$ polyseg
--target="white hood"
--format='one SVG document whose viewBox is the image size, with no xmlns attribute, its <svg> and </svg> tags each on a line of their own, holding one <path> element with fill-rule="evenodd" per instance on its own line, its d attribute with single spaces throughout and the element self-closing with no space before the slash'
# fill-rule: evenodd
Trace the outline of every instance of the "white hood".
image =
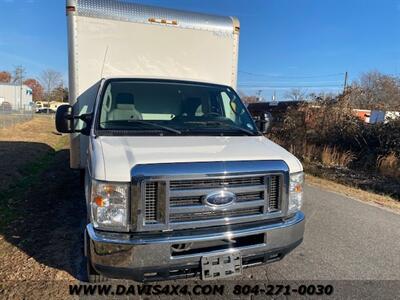
<svg viewBox="0 0 400 300">
<path fill-rule="evenodd" d="M 130 181 L 130 170 L 136 165 L 140 164 L 163 163 L 186 162 L 227 161 L 258 160 L 284 160 L 288 166 L 291 173 L 302 171 L 302 166 L 298 159 L 281 147 L 267 139 L 263 137 L 204 137 L 200 136 L 190 137 L 186 136 L 178 137 L 162 137 L 158 136 L 152 137 L 146 137 L 103 136 L 92 139 L 91 152 L 91 156 L 92 176 L 98 180 L 115 181 L 125 182 Z"/>
</svg>

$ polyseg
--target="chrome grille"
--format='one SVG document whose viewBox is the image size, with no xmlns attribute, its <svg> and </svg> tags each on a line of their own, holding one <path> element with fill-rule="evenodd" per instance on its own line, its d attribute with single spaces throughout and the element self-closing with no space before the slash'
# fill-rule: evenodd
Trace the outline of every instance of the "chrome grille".
<svg viewBox="0 0 400 300">
<path fill-rule="evenodd" d="M 185 180 L 173 181 L 170 182 L 170 213 L 169 218 L 171 223 L 195 221 L 199 221 L 250 216 L 258 216 L 279 210 L 280 182 L 280 175 L 271 175 L 269 176 L 256 176 L 238 177 L 218 179 Z M 213 210 L 204 204 L 203 200 L 206 195 L 211 192 L 220 190 L 223 189 L 234 192 L 236 196 L 235 204 L 223 211 L 219 210 Z"/>
<path fill-rule="evenodd" d="M 268 182 L 268 201 L 269 211 L 275 211 L 279 209 L 280 189 L 280 177 L 278 176 L 270 176 Z"/>
<path fill-rule="evenodd" d="M 174 214 L 170 216 L 170 222 L 178 222 L 197 221 L 217 219 L 229 217 L 238 217 L 258 215 L 263 214 L 262 206 L 259 208 L 239 209 L 231 211 L 211 211 L 196 213 Z"/>
<path fill-rule="evenodd" d="M 183 163 L 174 163 L 139 165 L 134 167 L 131 172 L 132 178 L 132 200 L 131 206 L 132 218 L 132 225 L 139 231 L 157 231 L 219 226 L 223 225 L 253 222 L 284 217 L 287 212 L 287 207 L 289 176 L 288 166 L 285 162 L 278 160 L 276 161 L 242 161 Z M 235 196 L 235 200 L 226 205 L 216 206 L 211 205 L 205 200 L 207 196 L 217 195 L 221 191 L 226 191 Z"/>
<path fill-rule="evenodd" d="M 251 192 L 247 193 L 239 193 L 235 196 L 237 196 L 236 202 L 252 201 L 259 200 L 263 200 L 264 198 L 264 192 Z"/>
<path fill-rule="evenodd" d="M 146 181 L 143 187 L 144 205 L 145 211 L 143 215 L 144 226 L 165 226 L 162 224 L 169 224 L 173 229 L 175 225 L 189 224 L 191 222 L 200 222 L 202 226 L 206 222 L 223 222 L 228 219 L 243 218 L 255 218 L 259 217 L 264 218 L 270 213 L 279 212 L 281 208 L 281 195 L 282 175 L 268 175 L 264 176 L 250 176 L 225 178 L 205 179 L 177 180 L 153 182 L 154 181 Z M 204 203 L 204 199 L 208 194 L 222 190 L 227 190 L 233 192 L 236 196 L 235 202 L 231 205 L 222 209 L 214 209 Z"/>
<path fill-rule="evenodd" d="M 203 197 L 199 196 L 200 197 L 174 197 L 170 199 L 170 206 L 173 207 L 185 206 L 202 205 L 202 201 Z M 236 197 L 236 202 L 238 202 L 260 200 L 264 199 L 264 192 L 252 192 L 248 193 L 240 193 L 236 194 L 237 198 Z"/>
<path fill-rule="evenodd" d="M 256 177 L 239 177 L 235 178 L 213 179 L 208 179 L 184 180 L 170 181 L 170 190 L 185 189 L 195 189 L 210 188 L 233 187 L 245 186 L 260 185 L 264 184 L 264 176 L 258 176 Z"/>
<path fill-rule="evenodd" d="M 157 223 L 157 210 L 158 190 L 158 186 L 157 182 L 147 182 L 145 188 L 145 220 L 144 220 L 146 224 L 152 224 Z"/>
<path fill-rule="evenodd" d="M 187 206 L 200 205 L 202 204 L 202 197 L 175 197 L 170 199 L 170 206 L 173 207 Z"/>
</svg>

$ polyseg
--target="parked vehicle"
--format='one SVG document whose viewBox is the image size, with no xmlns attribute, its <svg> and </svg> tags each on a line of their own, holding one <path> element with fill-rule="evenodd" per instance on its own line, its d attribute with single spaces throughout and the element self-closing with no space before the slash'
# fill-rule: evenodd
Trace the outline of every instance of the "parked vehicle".
<svg viewBox="0 0 400 300">
<path fill-rule="evenodd" d="M 37 110 L 45 108 L 50 108 L 50 104 L 46 101 L 36 101 L 35 104 L 36 111 Z"/>
<path fill-rule="evenodd" d="M 361 109 L 352 109 L 353 114 L 359 118 L 361 120 L 366 123 L 370 123 L 371 110 Z"/>
<path fill-rule="evenodd" d="M 68 103 L 53 101 L 48 101 L 50 102 L 44 101 L 38 101 L 36 102 L 35 103 L 35 107 L 37 111 L 41 109 L 47 108 L 52 110 L 55 112 L 58 108 L 58 107 L 63 105 L 67 105 Z"/>
<path fill-rule="evenodd" d="M 0 111 L 3 112 L 10 112 L 12 111 L 12 107 L 11 103 L 5 101 L 1 103 L 0 106 Z"/>
<path fill-rule="evenodd" d="M 37 109 L 36 114 L 53 114 L 57 112 L 52 109 L 46 108 L 39 108 L 41 109 Z"/>
<path fill-rule="evenodd" d="M 248 105 L 248 109 L 251 114 L 256 121 L 257 122 L 263 122 L 268 124 L 268 128 L 273 131 L 274 130 L 278 130 L 283 127 L 285 116 L 289 109 L 293 108 L 297 108 L 305 102 L 301 101 L 281 101 L 279 102 L 261 102 L 251 103 Z"/>
<path fill-rule="evenodd" d="M 394 111 L 388 111 L 372 110 L 370 115 L 369 122 L 369 123 L 373 124 L 382 123 L 387 123 L 394 120 L 400 119 L 400 112 Z"/>
<path fill-rule="evenodd" d="M 264 122 L 258 129 L 236 91 L 239 34 L 240 26 L 236 18 L 207 15 L 109 0 L 94 4 L 92 0 L 68 0 L 67 7 L 69 38 L 69 76 L 70 106 L 62 106 L 57 110 L 56 125 L 59 132 L 71 133 L 71 167 L 84 170 L 87 217 L 84 248 L 87 261 L 89 280 L 94 282 L 112 278 L 128 278 L 140 281 L 179 278 L 200 275 L 203 280 L 223 278 L 240 274 L 245 267 L 279 260 L 302 242 L 305 218 L 301 211 L 302 201 L 303 169 L 298 159 L 263 136 Z"/>
<path fill-rule="evenodd" d="M 52 101 L 48 104 L 50 105 L 49 108 L 55 111 L 59 108 L 57 107 L 59 107 L 63 105 L 68 105 L 68 103 L 53 101 Z"/>
</svg>

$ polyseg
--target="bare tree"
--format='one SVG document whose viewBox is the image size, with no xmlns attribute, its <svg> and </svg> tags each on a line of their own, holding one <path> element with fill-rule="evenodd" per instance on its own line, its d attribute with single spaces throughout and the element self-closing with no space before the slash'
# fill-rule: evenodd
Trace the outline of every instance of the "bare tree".
<svg viewBox="0 0 400 300">
<path fill-rule="evenodd" d="M 242 91 L 239 90 L 239 95 L 242 101 L 247 105 L 251 103 L 261 102 L 264 100 L 261 94 L 262 94 L 262 90 L 257 91 L 256 95 L 248 95 Z"/>
<path fill-rule="evenodd" d="M 257 96 L 242 96 L 241 98 L 244 103 L 247 104 L 260 102 L 261 98 Z"/>
<path fill-rule="evenodd" d="M 291 90 L 285 93 L 285 97 L 289 100 L 296 101 L 300 101 L 305 100 L 306 96 L 306 92 L 299 88 L 292 88 Z"/>
<path fill-rule="evenodd" d="M 55 88 L 52 93 L 52 99 L 59 102 L 68 102 L 69 93 L 67 88 L 61 85 L 61 86 Z"/>
<path fill-rule="evenodd" d="M 338 95 L 334 93 L 330 92 L 325 92 L 321 91 L 323 92 L 317 92 L 319 93 L 312 92 L 307 95 L 307 99 L 314 102 L 331 102 L 337 99 Z"/>
<path fill-rule="evenodd" d="M 346 91 L 349 102 L 355 107 L 369 109 L 400 109 L 400 78 L 383 74 L 377 71 L 372 71 L 361 75 L 360 79 L 354 82 Z"/>
<path fill-rule="evenodd" d="M 54 93 L 53 93 L 55 89 L 63 86 L 63 82 L 61 73 L 54 70 L 48 69 L 42 72 L 39 78 L 39 80 L 44 90 L 44 95 L 45 99 L 49 102 L 51 101 L 54 95 Z"/>
</svg>

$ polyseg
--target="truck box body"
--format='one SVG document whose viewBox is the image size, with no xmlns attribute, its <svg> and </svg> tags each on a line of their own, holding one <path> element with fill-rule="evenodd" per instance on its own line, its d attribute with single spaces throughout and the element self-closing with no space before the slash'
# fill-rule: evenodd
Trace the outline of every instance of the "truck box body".
<svg viewBox="0 0 400 300">
<path fill-rule="evenodd" d="M 112 0 L 67 0 L 69 44 L 70 105 L 59 106 L 56 115 L 56 126 L 59 132 L 71 134 L 71 167 L 85 170 L 85 193 L 87 212 L 84 247 L 87 258 L 89 281 L 95 282 L 109 278 L 127 278 L 141 281 L 177 278 L 200 275 L 202 279 L 219 279 L 241 274 L 243 267 L 280 260 L 302 242 L 305 218 L 301 210 L 304 178 L 302 164 L 292 154 L 264 137 L 266 120 L 259 120 L 258 128 L 236 91 L 239 35 L 239 22 L 236 18 L 215 16 L 159 8 Z"/>
<path fill-rule="evenodd" d="M 110 77 L 124 77 L 141 78 L 145 77 L 168 78 L 215 83 L 235 87 L 237 82 L 238 47 L 239 41 L 239 22 L 236 18 L 215 16 L 164 9 L 124 2 L 104 0 L 93 1 L 89 0 L 69 0 L 66 5 L 72 9 L 68 12 L 69 66 L 69 80 L 70 102 L 74 107 L 76 113 L 84 113 L 92 110 L 100 79 Z M 86 161 L 87 139 L 77 132 L 71 138 L 71 168 L 84 168 Z"/>
</svg>

